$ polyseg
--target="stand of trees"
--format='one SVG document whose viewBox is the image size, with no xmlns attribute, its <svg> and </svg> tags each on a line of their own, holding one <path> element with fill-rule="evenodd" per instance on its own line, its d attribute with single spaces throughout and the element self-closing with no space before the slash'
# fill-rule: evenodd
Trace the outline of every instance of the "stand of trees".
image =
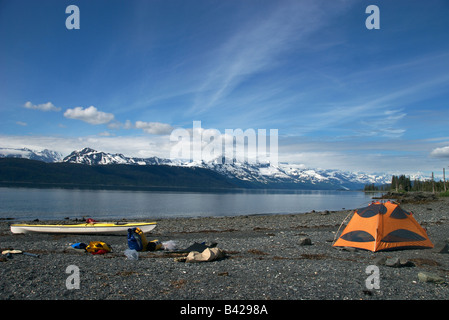
<svg viewBox="0 0 449 320">
<path fill-rule="evenodd" d="M 378 185 L 372 184 L 366 184 L 364 187 L 364 191 L 368 192 L 369 191 L 378 191 L 382 192 L 386 191 L 390 191 L 390 189 L 391 185 L 389 184 Z"/>
<path fill-rule="evenodd" d="M 408 192 L 409 191 L 440 192 L 443 192 L 447 190 L 445 184 L 443 180 L 437 181 L 433 179 L 423 181 L 414 179 L 413 182 L 410 177 L 403 175 L 398 176 L 392 176 L 392 180 L 391 184 L 387 185 L 376 186 L 372 184 L 365 185 L 364 191 L 394 191 L 399 192 L 404 191 Z"/>
</svg>

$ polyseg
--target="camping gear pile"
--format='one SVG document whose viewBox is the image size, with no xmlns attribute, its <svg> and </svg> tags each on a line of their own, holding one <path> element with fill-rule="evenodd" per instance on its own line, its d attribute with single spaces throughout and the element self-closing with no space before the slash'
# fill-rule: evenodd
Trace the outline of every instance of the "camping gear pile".
<svg viewBox="0 0 449 320">
<path fill-rule="evenodd" d="M 139 260 L 139 252 L 163 250 L 181 254 L 185 254 L 187 255 L 175 261 L 192 262 L 212 261 L 224 257 L 224 253 L 221 249 L 215 248 L 216 244 L 207 245 L 204 243 L 196 243 L 185 249 L 177 249 L 176 242 L 171 240 L 163 242 L 156 240 L 148 241 L 145 232 L 147 229 L 142 229 L 139 227 L 133 227 L 127 229 L 127 240 L 128 248 L 123 252 L 127 259 L 132 260 Z M 112 246 L 104 241 L 90 241 L 88 244 L 81 242 L 70 244 L 69 249 L 82 253 L 90 253 L 93 255 L 103 255 L 113 251 Z M 19 250 L 5 252 L 3 253 L 9 257 L 14 253 L 23 253 Z M 99 222 L 94 220 L 89 219 L 85 225 L 92 225 L 99 224 Z M 123 225 L 129 226 L 133 224 L 124 223 Z M 157 223 L 149 223 L 154 227 Z M 143 226 L 147 227 L 147 223 Z"/>
<path fill-rule="evenodd" d="M 111 252 L 112 250 L 111 246 L 104 242 L 100 241 L 90 241 L 89 244 L 81 243 L 77 243 L 71 244 L 71 248 L 77 251 L 82 252 L 86 252 L 90 253 L 94 255 L 99 255 Z"/>
<path fill-rule="evenodd" d="M 125 250 L 125 256 L 130 260 L 137 260 L 139 256 L 139 252 L 146 251 L 168 250 L 172 252 L 181 253 L 188 253 L 187 257 L 183 257 L 174 259 L 179 262 L 203 262 L 216 260 L 224 257 L 224 252 L 220 249 L 215 247 L 216 243 L 208 245 L 204 243 L 196 243 L 185 249 L 177 249 L 174 241 L 161 242 L 157 240 L 148 241 L 144 233 L 138 228 L 130 228 L 128 231 L 128 245 L 129 249 Z"/>
<path fill-rule="evenodd" d="M 128 251 L 133 251 L 137 252 L 144 251 L 153 251 L 158 250 L 162 248 L 162 244 L 157 240 L 152 241 L 148 242 L 144 233 L 139 227 L 135 227 L 133 228 L 128 228 Z M 71 245 L 71 248 L 81 252 L 88 252 L 95 255 L 103 254 L 108 253 L 112 251 L 112 247 L 108 244 L 102 241 L 90 241 L 88 245 L 84 243 L 75 243 Z M 128 252 L 125 254 L 130 256 L 135 257 L 134 252 Z"/>
</svg>

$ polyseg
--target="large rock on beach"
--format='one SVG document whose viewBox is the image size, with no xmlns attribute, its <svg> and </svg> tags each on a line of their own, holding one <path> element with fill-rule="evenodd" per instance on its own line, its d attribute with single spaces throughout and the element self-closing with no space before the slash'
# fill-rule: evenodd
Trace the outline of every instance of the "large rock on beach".
<svg viewBox="0 0 449 320">
<path fill-rule="evenodd" d="M 418 275 L 419 280 L 422 282 L 428 282 L 441 284 L 444 283 L 444 279 L 441 277 L 433 273 L 427 272 L 419 272 Z"/>
<path fill-rule="evenodd" d="M 414 265 L 414 263 L 406 259 L 395 257 L 397 258 L 390 258 L 386 259 L 385 264 L 386 266 L 391 267 L 397 268 L 404 267 L 413 267 Z"/>
<path fill-rule="evenodd" d="M 433 252 L 440 253 L 449 253 L 449 243 L 446 241 L 440 241 L 435 244 L 433 249 L 432 250 Z"/>
</svg>

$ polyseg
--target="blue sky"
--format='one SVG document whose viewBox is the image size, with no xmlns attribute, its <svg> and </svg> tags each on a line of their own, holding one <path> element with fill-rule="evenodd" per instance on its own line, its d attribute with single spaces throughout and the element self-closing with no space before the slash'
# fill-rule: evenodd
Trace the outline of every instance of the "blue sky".
<svg viewBox="0 0 449 320">
<path fill-rule="evenodd" d="M 200 121 L 204 129 L 212 128 L 224 133 L 225 129 L 279 129 L 279 160 L 309 167 L 371 172 L 406 173 L 440 171 L 449 164 L 449 2 L 445 0 L 413 1 L 348 0 L 302 1 L 271 0 L 257 1 L 216 0 L 150 1 L 79 0 L 25 1 L 0 0 L 0 147 L 26 147 L 38 150 L 46 148 L 66 153 L 88 146 L 105 152 L 119 152 L 129 156 L 170 156 L 170 133 L 177 128 L 192 128 L 193 121 Z M 80 9 L 80 29 L 67 30 L 65 9 L 74 3 Z M 380 29 L 368 30 L 365 25 L 367 5 L 377 5 L 380 11 Z"/>
</svg>

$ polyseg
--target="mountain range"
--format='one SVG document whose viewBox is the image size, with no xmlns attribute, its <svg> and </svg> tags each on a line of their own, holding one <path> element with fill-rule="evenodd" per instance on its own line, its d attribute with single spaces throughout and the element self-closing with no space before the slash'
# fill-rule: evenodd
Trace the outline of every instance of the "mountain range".
<svg viewBox="0 0 449 320">
<path fill-rule="evenodd" d="M 63 160 L 63 154 L 58 152 L 45 149 L 41 151 L 34 151 L 27 148 L 0 148 L 0 158 L 22 158 L 40 161 L 51 163 L 52 162 L 57 162 Z"/>
<path fill-rule="evenodd" d="M 353 172 L 347 172 L 339 170 L 319 169 L 304 168 L 290 164 L 280 163 L 276 166 L 270 164 L 240 162 L 224 163 L 218 159 L 209 162 L 201 161 L 196 162 L 165 159 L 156 157 L 145 158 L 129 157 L 119 154 L 106 153 L 89 148 L 74 151 L 65 157 L 56 151 L 45 150 L 38 152 L 27 149 L 0 148 L 0 158 L 22 158 L 41 161 L 48 163 L 60 163 L 84 165 L 91 167 L 99 166 L 104 167 L 114 166 L 114 174 L 118 174 L 117 168 L 136 167 L 158 166 L 166 171 L 170 168 L 201 169 L 214 173 L 214 179 L 223 178 L 224 184 L 242 188 L 288 189 L 339 190 L 359 190 L 368 184 L 382 185 L 391 183 L 391 175 L 385 174 L 372 174 Z M 175 179 L 171 183 L 177 184 Z M 195 179 L 192 175 L 189 179 Z M 118 167 L 117 165 L 126 165 Z M 201 171 L 203 175 L 205 171 Z"/>
</svg>

